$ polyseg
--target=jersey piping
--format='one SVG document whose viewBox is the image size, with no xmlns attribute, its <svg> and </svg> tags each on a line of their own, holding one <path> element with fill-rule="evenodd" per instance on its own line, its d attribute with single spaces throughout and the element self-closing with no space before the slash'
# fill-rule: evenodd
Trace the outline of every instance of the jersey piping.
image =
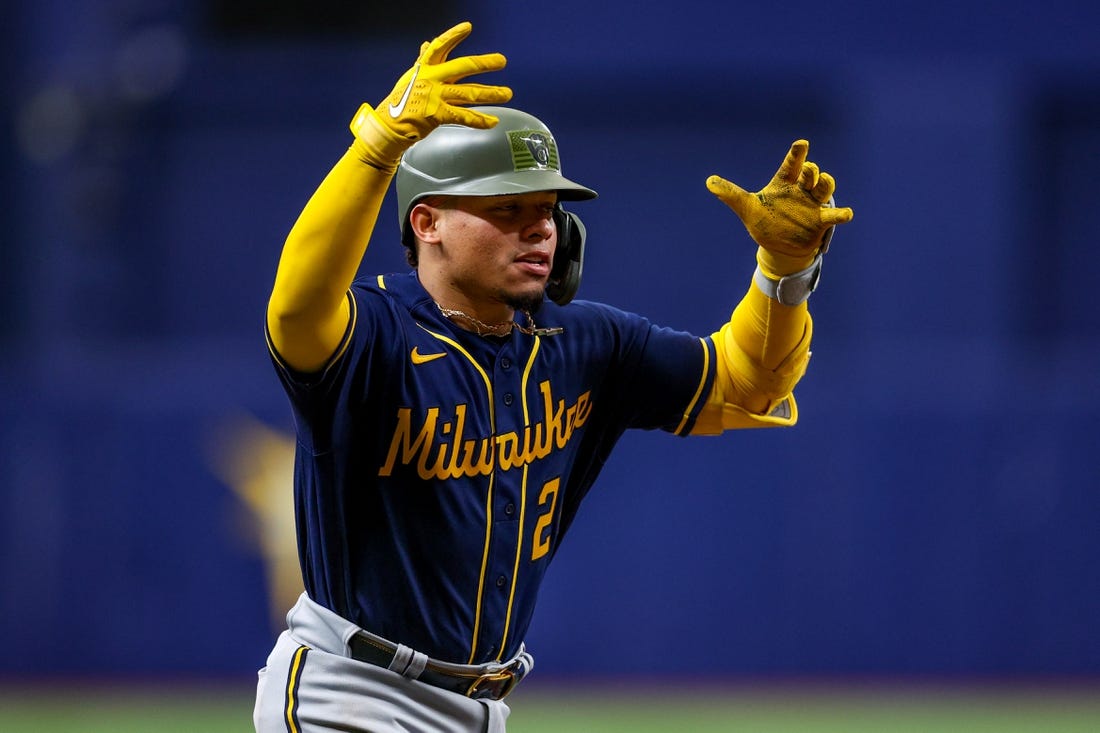
<svg viewBox="0 0 1100 733">
<path fill-rule="evenodd" d="M 345 296 L 348 302 L 349 312 L 348 322 L 340 342 L 334 352 L 315 373 L 322 377 L 328 369 L 338 362 L 350 346 L 358 317 L 358 307 L 355 299 L 349 288 Z M 265 339 L 269 352 L 279 367 L 290 374 L 299 375 L 303 373 L 289 365 L 275 347 L 270 331 L 265 318 Z"/>
<path fill-rule="evenodd" d="M 525 529 L 525 514 L 528 485 L 528 474 L 530 463 L 524 463 L 521 484 L 519 524 L 516 551 L 514 562 L 510 589 L 503 632 L 496 660 L 500 661 L 504 651 L 507 647 L 507 640 L 511 625 L 513 607 L 519 574 L 519 570 L 523 549 L 523 537 Z M 523 424 L 525 429 L 530 428 L 530 417 L 528 399 L 528 385 L 531 372 L 538 352 L 541 345 L 541 337 L 535 336 L 530 356 L 524 370 L 521 385 L 523 417 Z"/>
<path fill-rule="evenodd" d="M 689 430 L 695 416 L 695 408 L 703 394 L 709 375 L 710 353 L 706 339 L 699 338 L 703 351 L 703 363 L 699 383 L 695 392 L 690 402 L 685 411 L 682 419 L 674 432 L 677 435 L 684 435 L 687 430 Z"/>
<path fill-rule="evenodd" d="M 495 485 L 496 439 L 496 428 L 495 405 L 492 384 L 488 374 L 470 353 L 456 341 L 444 335 L 433 332 L 422 325 L 417 324 L 425 331 L 435 338 L 453 347 L 467 359 L 480 375 L 485 384 L 487 401 L 489 408 L 490 432 L 492 439 L 494 469 L 490 474 L 485 506 L 486 518 L 483 553 L 479 578 L 472 636 L 468 664 L 473 664 L 476 658 L 481 621 L 487 570 L 491 546 L 493 517 L 492 505 Z"/>
</svg>

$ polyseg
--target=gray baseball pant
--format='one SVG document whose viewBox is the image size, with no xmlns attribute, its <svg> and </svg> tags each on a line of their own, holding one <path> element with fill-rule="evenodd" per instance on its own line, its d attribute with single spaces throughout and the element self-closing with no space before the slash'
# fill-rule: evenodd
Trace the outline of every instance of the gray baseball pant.
<svg viewBox="0 0 1100 733">
<path fill-rule="evenodd" d="M 331 731 L 359 731 L 363 733 L 503 733 L 510 709 L 503 701 L 476 700 L 411 679 L 389 670 L 350 658 L 348 640 L 361 630 L 344 618 L 313 602 L 304 593 L 287 615 L 288 629 L 281 634 L 258 677 L 254 722 L 257 733 L 323 733 Z"/>
</svg>

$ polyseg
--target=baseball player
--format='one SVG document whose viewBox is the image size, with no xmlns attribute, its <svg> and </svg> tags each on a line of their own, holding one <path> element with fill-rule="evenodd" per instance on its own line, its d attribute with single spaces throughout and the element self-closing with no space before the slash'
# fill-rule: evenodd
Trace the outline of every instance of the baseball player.
<svg viewBox="0 0 1100 733">
<path fill-rule="evenodd" d="M 254 718 L 257 731 L 503 731 L 509 710 L 503 699 L 534 666 L 523 642 L 543 576 L 609 453 L 625 429 L 659 429 L 678 435 L 711 434 L 734 428 L 792 425 L 798 417 L 792 390 L 806 368 L 812 329 L 807 307 L 833 225 L 851 220 L 852 210 L 831 206 L 834 180 L 806 159 L 808 142 L 794 142 L 771 182 L 754 194 L 714 175 L 706 186 L 739 216 L 758 246 L 757 270 L 729 321 L 704 338 L 655 325 L 642 317 L 600 304 L 575 300 L 583 268 L 585 228 L 562 204 L 596 198 L 595 191 L 564 177 L 555 137 L 541 120 L 508 107 L 509 88 L 465 82 L 468 76 L 505 67 L 500 53 L 449 58 L 472 28 L 463 22 L 422 46 L 418 59 L 379 106 L 363 105 L 351 121 L 352 144 L 312 195 L 285 242 L 265 319 L 270 352 L 291 404 L 297 431 L 295 498 L 298 543 L 305 588 L 259 676 Z M 384 197 L 395 176 L 401 233 L 411 271 L 355 279 Z"/>
</svg>

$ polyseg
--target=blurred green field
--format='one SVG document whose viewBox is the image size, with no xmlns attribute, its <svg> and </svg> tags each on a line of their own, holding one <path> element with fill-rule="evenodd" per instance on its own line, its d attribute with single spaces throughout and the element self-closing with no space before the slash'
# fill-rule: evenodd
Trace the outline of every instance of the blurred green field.
<svg viewBox="0 0 1100 733">
<path fill-rule="evenodd" d="M 858 687 L 785 686 L 779 687 L 734 686 L 690 693 L 615 685 L 578 690 L 531 684 L 513 694 L 509 733 L 648 733 L 652 732 L 707 733 L 734 731 L 765 733 L 1093 733 L 1100 731 L 1100 689 L 1095 688 L 975 688 L 874 686 Z M 178 690 L 101 687 L 0 687 L 0 731 L 7 733 L 234 733 L 251 731 L 251 690 L 235 684 L 232 688 L 199 686 Z"/>
</svg>

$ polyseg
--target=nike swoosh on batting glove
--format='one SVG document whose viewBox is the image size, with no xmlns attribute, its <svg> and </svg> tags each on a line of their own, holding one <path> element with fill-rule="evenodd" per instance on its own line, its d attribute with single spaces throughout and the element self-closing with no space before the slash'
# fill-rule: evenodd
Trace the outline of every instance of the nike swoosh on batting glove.
<svg viewBox="0 0 1100 733">
<path fill-rule="evenodd" d="M 496 117 L 465 108 L 466 105 L 500 104 L 510 100 L 513 92 L 508 87 L 459 82 L 470 75 L 503 69 L 507 61 L 502 54 L 497 53 L 447 58 L 457 45 L 471 33 L 472 26 L 468 21 L 451 28 L 431 41 L 423 43 L 416 63 L 400 77 L 391 93 L 376 107 L 364 102 L 351 122 L 350 129 L 364 146 L 371 161 L 380 167 L 393 168 L 406 149 L 442 124 L 460 124 L 483 129 L 492 127 L 498 121 Z"/>
</svg>

